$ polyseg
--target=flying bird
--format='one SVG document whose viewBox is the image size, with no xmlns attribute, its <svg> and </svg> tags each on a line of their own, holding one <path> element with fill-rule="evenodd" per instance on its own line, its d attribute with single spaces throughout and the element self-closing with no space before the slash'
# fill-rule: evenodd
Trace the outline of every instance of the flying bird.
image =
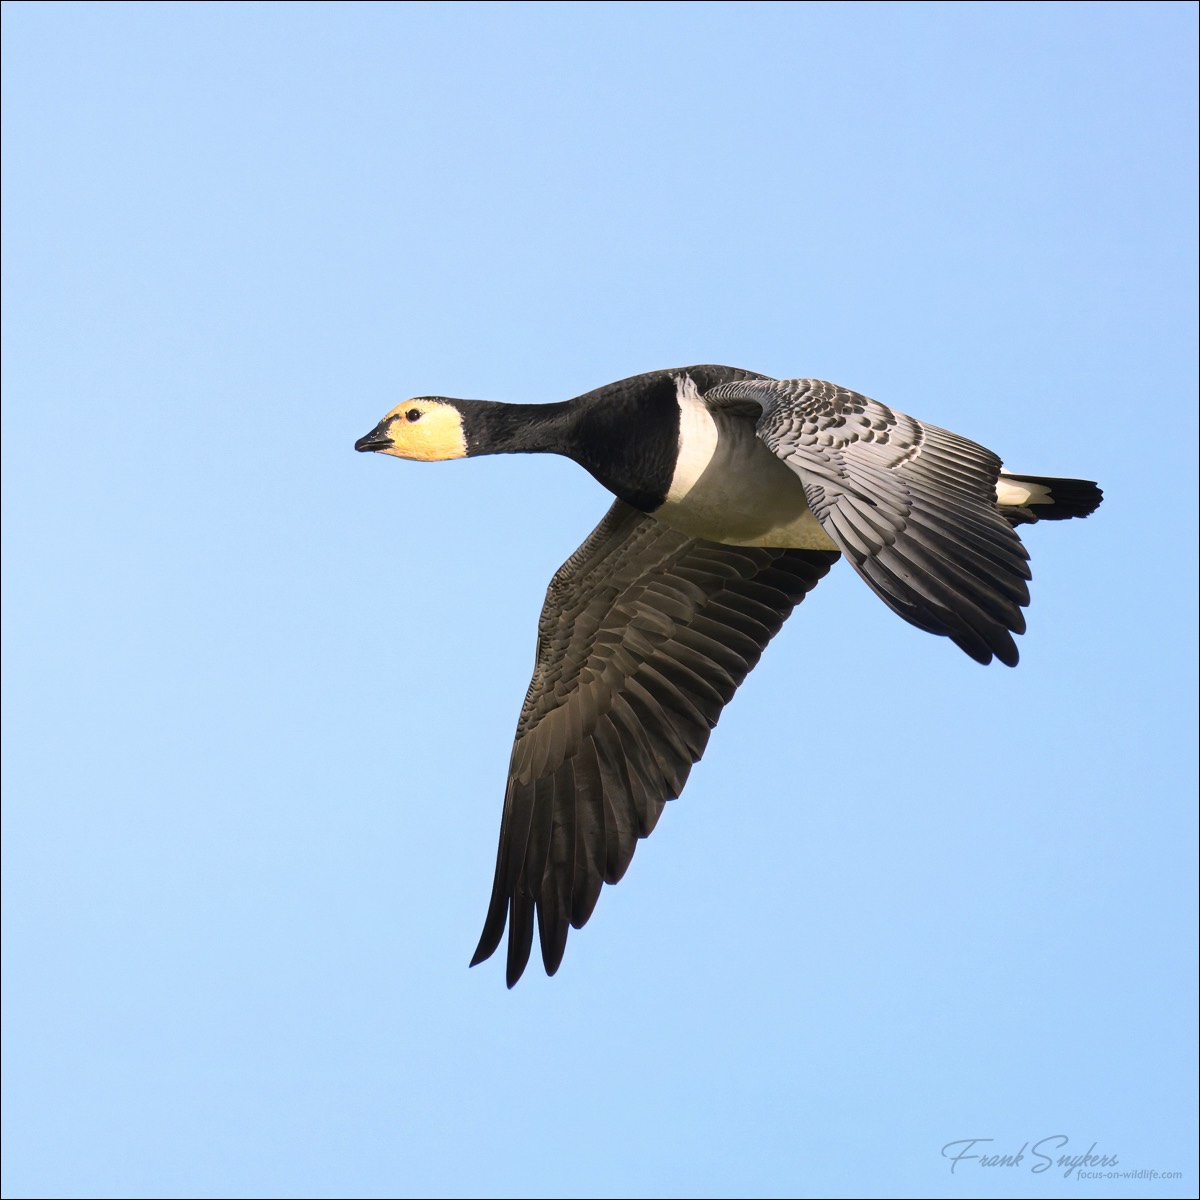
<svg viewBox="0 0 1200 1200">
<path fill-rule="evenodd" d="M 1090 515 L 1103 496 L 1092 481 L 1011 474 L 990 449 L 846 389 L 815 379 L 779 380 L 727 366 L 701 365 L 636 375 L 560 403 L 534 405 L 420 396 L 392 409 L 354 448 L 427 462 L 500 453 L 555 453 L 574 460 L 617 497 L 610 510 L 549 584 L 539 622 L 535 669 L 518 721 L 510 764 L 490 906 L 472 966 L 494 954 L 508 926 L 507 986 L 518 981 L 531 954 L 536 916 L 544 968 L 553 976 L 564 954 L 569 926 L 582 927 L 592 914 L 603 885 L 621 880 L 639 839 L 650 835 L 667 799 L 678 797 L 720 714 L 785 619 L 842 555 L 888 608 L 923 631 L 947 637 L 977 662 L 1018 663 L 1013 634 L 1024 632 L 1030 570 L 1016 525 Z"/>
</svg>

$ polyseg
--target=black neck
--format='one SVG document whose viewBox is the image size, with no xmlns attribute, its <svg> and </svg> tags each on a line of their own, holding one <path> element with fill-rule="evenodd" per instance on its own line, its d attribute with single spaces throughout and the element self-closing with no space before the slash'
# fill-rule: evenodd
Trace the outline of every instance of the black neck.
<svg viewBox="0 0 1200 1200">
<path fill-rule="evenodd" d="M 758 377 L 749 372 L 714 364 L 645 373 L 607 385 L 566 402 L 540 405 L 512 404 L 473 400 L 449 400 L 462 414 L 468 456 L 502 453 L 557 453 L 573 459 L 619 498 L 644 511 L 652 512 L 664 502 L 671 482 L 679 448 L 680 414 L 676 396 L 678 378 L 689 375 L 701 392 L 728 380 Z"/>
<path fill-rule="evenodd" d="M 540 405 L 454 400 L 450 402 L 462 412 L 468 456 L 503 453 L 557 453 L 574 460 L 616 496 L 644 511 L 652 511 L 664 501 L 670 483 L 678 442 L 679 420 L 673 381 L 663 376 L 656 387 L 628 391 L 608 388 L 566 402 Z"/>
<path fill-rule="evenodd" d="M 570 441 L 577 421 L 571 402 L 535 405 L 469 400 L 453 400 L 453 405 L 463 413 L 463 424 L 468 456 L 504 453 L 554 453 L 570 455 Z"/>
</svg>

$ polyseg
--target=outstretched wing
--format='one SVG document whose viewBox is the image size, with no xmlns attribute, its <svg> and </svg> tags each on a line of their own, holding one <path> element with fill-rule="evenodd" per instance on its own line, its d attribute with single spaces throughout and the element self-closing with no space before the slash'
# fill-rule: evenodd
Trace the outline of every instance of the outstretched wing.
<svg viewBox="0 0 1200 1200">
<path fill-rule="evenodd" d="M 617 883 L 630 863 L 637 840 L 650 834 L 667 799 L 678 796 L 723 708 L 792 610 L 838 558 L 837 552 L 732 547 L 689 538 L 618 500 L 592 534 L 554 576 L 541 613 L 535 671 L 521 712 L 510 765 L 491 903 L 472 966 L 494 953 L 509 922 L 507 981 L 510 988 L 520 978 L 530 955 L 536 911 L 545 968 L 552 975 L 562 960 L 569 923 L 579 929 L 593 912 L 603 883 Z"/>
<path fill-rule="evenodd" d="M 1026 629 L 1022 607 L 1029 603 L 1027 552 L 995 503 L 1001 461 L 984 447 L 938 427 L 924 424 L 870 399 L 824 381 L 804 380 L 749 380 L 722 385 L 705 393 L 705 400 L 718 405 L 759 404 L 758 437 L 800 477 L 813 514 L 860 575 L 895 612 L 920 629 L 949 637 L 972 658 L 987 664 L 994 656 L 1011 667 L 1019 658 L 1012 635 Z"/>
</svg>

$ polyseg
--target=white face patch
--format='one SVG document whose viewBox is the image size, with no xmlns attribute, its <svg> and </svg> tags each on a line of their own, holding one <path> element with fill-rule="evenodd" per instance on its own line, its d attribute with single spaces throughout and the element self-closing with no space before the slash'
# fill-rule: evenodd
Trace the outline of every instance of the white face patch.
<svg viewBox="0 0 1200 1200">
<path fill-rule="evenodd" d="M 678 503 L 689 493 L 710 463 L 717 449 L 718 439 L 717 425 L 703 400 L 693 379 L 685 375 L 676 378 L 677 400 L 680 411 L 680 430 L 678 456 L 667 497 L 667 503 Z"/>
</svg>

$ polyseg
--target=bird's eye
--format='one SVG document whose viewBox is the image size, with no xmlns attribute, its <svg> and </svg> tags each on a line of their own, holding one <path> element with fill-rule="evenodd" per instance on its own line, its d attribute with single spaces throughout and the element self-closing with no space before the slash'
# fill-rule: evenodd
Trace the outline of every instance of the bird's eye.
<svg viewBox="0 0 1200 1200">
<path fill-rule="evenodd" d="M 405 413 L 405 417 L 408 422 L 415 422 L 421 418 L 422 414 L 421 410 L 414 408 L 409 410 Z"/>
</svg>

